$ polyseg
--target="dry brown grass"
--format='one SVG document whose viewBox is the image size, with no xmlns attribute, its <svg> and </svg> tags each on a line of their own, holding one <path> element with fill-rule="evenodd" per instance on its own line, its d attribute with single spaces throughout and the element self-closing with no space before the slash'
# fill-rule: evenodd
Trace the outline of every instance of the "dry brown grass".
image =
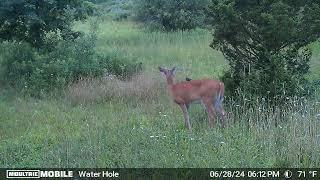
<svg viewBox="0 0 320 180">
<path fill-rule="evenodd" d="M 66 90 L 65 93 L 67 100 L 74 104 L 90 104 L 109 100 L 112 98 L 124 99 L 133 98 L 138 99 L 142 101 L 146 101 L 153 100 L 160 96 L 164 89 L 161 84 L 160 78 L 162 78 L 157 74 L 155 74 L 143 72 L 143 73 L 134 76 L 128 81 L 122 81 L 115 77 L 111 75 L 107 75 L 101 78 L 85 78 L 80 80 L 76 83 L 70 84 Z"/>
</svg>

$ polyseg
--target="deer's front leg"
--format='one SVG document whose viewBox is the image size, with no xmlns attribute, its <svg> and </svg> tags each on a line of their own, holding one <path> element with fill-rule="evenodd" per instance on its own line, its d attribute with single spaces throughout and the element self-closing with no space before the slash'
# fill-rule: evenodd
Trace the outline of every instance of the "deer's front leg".
<svg viewBox="0 0 320 180">
<path fill-rule="evenodd" d="M 191 126 L 188 113 L 188 109 L 186 104 L 179 104 L 180 107 L 183 113 L 185 122 L 185 127 L 189 130 L 191 131 Z"/>
</svg>

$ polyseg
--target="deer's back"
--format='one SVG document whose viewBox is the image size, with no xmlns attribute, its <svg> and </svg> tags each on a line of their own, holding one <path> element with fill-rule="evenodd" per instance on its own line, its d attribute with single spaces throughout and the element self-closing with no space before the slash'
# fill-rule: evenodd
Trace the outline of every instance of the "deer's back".
<svg viewBox="0 0 320 180">
<path fill-rule="evenodd" d="M 218 94 L 220 90 L 221 82 L 217 80 L 209 79 L 204 79 L 200 80 L 193 80 L 191 81 L 178 83 L 169 87 L 169 90 L 175 101 L 175 102 L 180 103 L 187 103 L 205 98 L 212 98 L 218 95 Z"/>
</svg>

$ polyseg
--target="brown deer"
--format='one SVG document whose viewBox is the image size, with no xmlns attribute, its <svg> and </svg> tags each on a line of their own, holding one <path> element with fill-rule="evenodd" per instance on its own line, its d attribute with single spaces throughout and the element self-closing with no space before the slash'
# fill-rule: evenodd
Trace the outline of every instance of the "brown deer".
<svg viewBox="0 0 320 180">
<path fill-rule="evenodd" d="M 215 111 L 222 115 L 222 126 L 225 127 L 225 112 L 222 105 L 222 102 L 224 98 L 224 83 L 217 80 L 211 79 L 192 80 L 178 83 L 175 82 L 175 74 L 176 68 L 170 69 L 159 67 L 159 71 L 165 76 L 167 83 L 167 89 L 173 99 L 175 103 L 179 105 L 184 115 L 185 125 L 187 129 L 191 130 L 191 126 L 189 118 L 188 110 L 189 106 L 192 102 L 198 101 L 200 100 L 205 108 L 207 112 L 209 121 L 209 126 L 214 128 L 215 122 Z"/>
</svg>

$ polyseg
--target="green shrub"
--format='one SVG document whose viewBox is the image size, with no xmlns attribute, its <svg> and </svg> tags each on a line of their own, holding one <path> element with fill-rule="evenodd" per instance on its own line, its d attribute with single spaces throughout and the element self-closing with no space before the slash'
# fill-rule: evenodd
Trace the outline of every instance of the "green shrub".
<svg viewBox="0 0 320 180">
<path fill-rule="evenodd" d="M 223 78 L 226 83 L 226 87 L 229 91 L 230 95 L 236 95 L 238 91 L 254 96 L 267 96 L 271 100 L 278 103 L 283 102 L 287 97 L 301 96 L 309 94 L 313 91 L 308 84 L 306 76 L 309 71 L 309 63 L 312 51 L 308 47 L 309 44 L 319 39 L 320 17 L 320 3 L 308 1 L 285 1 L 279 0 L 258 2 L 260 1 L 242 0 L 213 0 L 210 7 L 213 20 L 212 24 L 214 28 L 213 40 L 211 47 L 222 51 L 227 60 L 229 61 L 230 69 Z"/>
<path fill-rule="evenodd" d="M 4 79 L 7 82 L 18 90 L 33 96 L 42 96 L 52 91 L 63 89 L 68 83 L 76 81 L 83 77 L 94 77 L 101 76 L 105 73 L 114 74 L 125 79 L 142 70 L 142 65 L 133 61 L 126 57 L 120 57 L 115 55 L 103 56 L 96 53 L 95 48 L 95 37 L 92 35 L 83 36 L 72 41 L 68 41 L 61 39 L 59 41 L 59 33 L 54 33 L 52 32 L 47 35 L 46 41 L 49 45 L 40 50 L 36 50 L 27 43 L 22 43 L 14 42 L 10 43 L 6 42 L 1 44 L 2 49 L 5 53 L 1 55 Z"/>
<path fill-rule="evenodd" d="M 95 8 L 93 4 L 86 1 L 78 0 L 70 0 L 66 1 L 56 0 L 28 1 L 30 0 L 2 0 L 0 4 L 0 41 L 5 40 L 15 40 L 28 42 L 34 47 L 40 48 L 44 45 L 43 38 L 46 32 L 58 29 L 64 32 L 63 34 L 63 38 L 76 38 L 77 32 L 72 31 L 72 23 L 76 20 L 80 20 L 85 19 L 95 11 Z"/>
<path fill-rule="evenodd" d="M 113 19 L 111 20 L 120 21 L 126 19 L 132 15 L 132 8 L 134 1 L 130 0 L 110 0 L 102 3 L 97 2 L 99 9 L 100 13 L 111 17 Z"/>
<path fill-rule="evenodd" d="M 310 53 L 304 52 L 300 54 L 297 52 L 291 57 L 287 57 L 283 54 L 277 54 L 270 56 L 268 61 L 255 64 L 243 64 L 243 66 L 238 66 L 238 68 L 244 66 L 251 69 L 234 71 L 234 69 L 229 70 L 222 78 L 226 85 L 227 93 L 229 95 L 235 95 L 239 97 L 237 93 L 241 93 L 247 96 L 263 96 L 267 98 L 272 101 L 279 103 L 283 102 L 286 98 L 290 97 L 299 96 L 304 96 L 312 94 L 315 90 L 307 80 L 304 75 L 308 72 L 309 67 L 308 64 L 310 57 Z M 235 73 L 240 72 L 242 73 Z"/>
<path fill-rule="evenodd" d="M 206 19 L 206 13 L 207 5 L 209 4 L 209 0 L 178 0 L 180 1 L 174 0 L 137 0 L 135 3 L 134 11 L 137 20 L 144 22 L 158 29 L 162 29 L 168 31 L 177 30 L 179 29 L 184 30 L 191 29 L 204 26 L 204 23 Z"/>
<path fill-rule="evenodd" d="M 118 78 L 123 80 L 130 79 L 131 76 L 135 74 L 142 71 L 143 67 L 142 63 L 137 61 L 138 60 L 130 58 L 123 56 L 119 56 L 118 54 L 114 53 L 112 54 L 110 54 L 104 57 L 104 61 L 102 61 L 102 66 L 106 68 L 106 71 L 110 74 L 116 75 Z"/>
</svg>

